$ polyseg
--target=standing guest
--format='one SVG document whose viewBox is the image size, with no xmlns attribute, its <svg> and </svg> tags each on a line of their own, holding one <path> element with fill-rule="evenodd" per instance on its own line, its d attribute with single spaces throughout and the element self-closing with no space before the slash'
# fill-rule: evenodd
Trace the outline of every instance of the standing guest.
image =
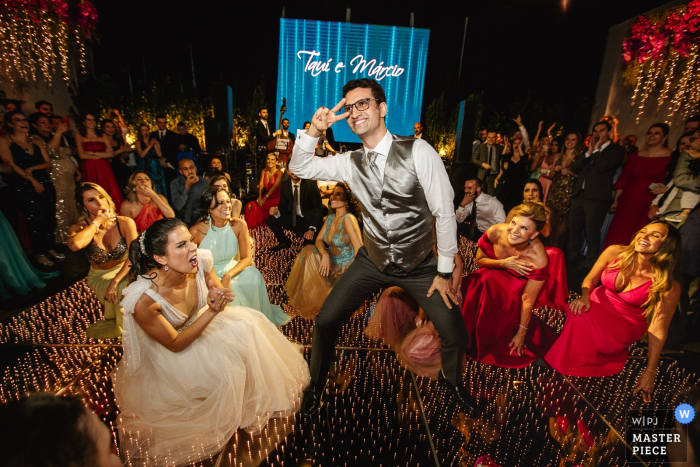
<svg viewBox="0 0 700 467">
<path fill-rule="evenodd" d="M 479 131 L 477 140 L 473 143 L 472 151 L 472 155 L 474 155 L 479 145 L 484 144 L 486 141 L 488 130 L 486 127 L 482 127 Z"/>
<path fill-rule="evenodd" d="M 105 320 L 91 325 L 87 330 L 88 337 L 102 339 L 119 337 L 122 331 L 123 309 L 120 304 L 122 293 L 128 282 L 127 277 L 130 266 L 128 259 L 128 246 L 139 236 L 134 222 L 130 217 L 117 216 L 115 206 L 109 194 L 100 186 L 92 183 L 81 183 L 76 190 L 75 201 L 81 214 L 81 219 L 70 228 L 71 236 L 67 244 L 72 251 L 84 250 L 91 265 L 87 280 L 88 285 L 103 306 Z"/>
<path fill-rule="evenodd" d="M 44 392 L 36 392 L 18 401 L 13 401 L 0 406 L 0 423 L 5 432 L 0 442 L 0 454 L 6 467 L 82 466 L 101 467 L 119 467 L 124 464 L 113 451 L 114 445 L 112 434 L 103 421 L 86 407 L 81 396 L 61 396 Z"/>
<path fill-rule="evenodd" d="M 268 110 L 265 107 L 258 112 L 259 119 L 257 123 L 256 132 L 258 152 L 258 157 L 259 159 L 267 155 L 267 143 L 274 139 L 273 132 L 275 131 L 270 128 L 270 124 L 268 120 Z"/>
<path fill-rule="evenodd" d="M 148 125 L 142 123 L 139 127 L 139 137 L 136 143 L 136 156 L 137 168 L 146 172 L 150 175 L 154 189 L 157 193 L 167 195 L 165 170 L 168 166 L 168 162 L 163 155 L 161 143 L 149 133 L 149 129 Z"/>
<path fill-rule="evenodd" d="M 301 179 L 289 168 L 286 173 L 290 176 L 283 179 L 280 189 L 280 198 L 279 205 L 270 209 L 268 223 L 270 229 L 278 240 L 278 246 L 269 249 L 273 252 L 280 251 L 291 247 L 291 243 L 284 234 L 283 229 L 291 230 L 297 237 L 303 237 L 304 245 L 313 245 L 323 222 L 323 214 L 328 211 L 322 204 L 320 194 L 314 181 Z"/>
<path fill-rule="evenodd" d="M 298 254 L 285 286 L 290 307 L 305 319 L 313 319 L 318 313 L 334 285 L 353 261 L 362 244 L 361 234 L 357 219 L 358 211 L 356 202 L 346 185 L 341 183 L 336 185 L 331 196 L 330 212 L 313 245 L 308 245 Z"/>
<path fill-rule="evenodd" d="M 463 303 L 462 314 L 471 339 L 467 349 L 467 355 L 479 362 L 503 367 L 516 368 L 526 367 L 545 354 L 556 338 L 555 331 L 531 311 L 543 305 L 564 310 L 568 294 L 566 288 L 566 274 L 563 260 L 551 261 L 550 255 L 538 237 L 546 222 L 546 212 L 543 204 L 536 202 L 528 202 L 514 207 L 512 220 L 506 224 L 493 225 L 479 240 L 476 259 L 479 269 L 465 277 L 462 283 Z M 557 252 L 562 255 L 559 249 L 551 249 Z"/>
<path fill-rule="evenodd" d="M 229 179 L 223 174 L 219 173 L 219 174 L 213 176 L 209 181 L 209 186 L 222 186 L 226 190 L 229 195 L 231 199 L 232 205 L 231 212 L 232 218 L 239 218 L 242 210 L 242 203 L 233 192 Z"/>
<path fill-rule="evenodd" d="M 519 129 L 514 132 L 513 139 L 518 138 L 522 140 L 523 147 L 522 148 L 524 153 L 526 153 L 530 147 L 529 135 L 525 127 L 522 123 L 522 120 L 520 114 L 513 120 L 517 125 Z"/>
<path fill-rule="evenodd" d="M 690 117 L 685 121 L 684 132 L 685 133 L 693 131 L 696 131 L 700 129 L 700 115 L 694 115 Z"/>
<path fill-rule="evenodd" d="M 6 134 L 5 133 L 2 127 L 4 127 L 6 110 L 5 111 L 5 106 L 1 105 L 0 106 L 0 136 L 4 136 Z"/>
<path fill-rule="evenodd" d="M 164 159 L 163 165 L 164 170 L 165 187 L 169 187 L 171 182 L 178 177 L 178 173 L 177 169 L 179 162 L 177 157 L 178 149 L 176 142 L 176 133 L 167 128 L 167 118 L 161 114 L 156 116 L 156 122 L 157 130 L 150 133 L 150 138 L 157 140 L 160 146 L 161 154 Z M 139 133 L 139 139 L 144 139 Z"/>
<path fill-rule="evenodd" d="M 309 382 L 308 367 L 298 345 L 291 343 L 262 313 L 245 307 L 227 306 L 234 298 L 230 289 L 223 287 L 214 270 L 211 252 L 197 248 L 184 224 L 176 219 L 163 219 L 153 224 L 130 248 L 135 280 L 125 291 L 123 357 L 112 374 L 115 400 L 120 412 L 118 422 L 120 450 L 129 462 L 141 465 L 187 465 L 213 456 L 222 449 L 239 428 L 259 433 L 273 417 L 294 416 L 303 389 Z"/>
<path fill-rule="evenodd" d="M 55 133 L 51 133 L 54 128 L 48 116 L 41 114 L 36 120 L 35 129 L 37 130 L 36 141 L 45 147 L 52 163 L 51 177 L 56 193 L 56 239 L 58 243 L 66 244 L 69 237 L 70 226 L 76 222 L 78 217 L 74 199 L 76 179 L 80 180 L 81 174 L 79 169 L 71 158 L 71 149 L 65 145 L 63 136 L 69 127 L 62 120 Z"/>
<path fill-rule="evenodd" d="M 123 200 L 121 189 L 117 182 L 108 159 L 111 159 L 114 155 L 109 138 L 97 128 L 97 122 L 93 114 L 88 113 L 84 115 L 76 139 L 76 143 L 78 155 L 81 161 L 82 177 L 83 182 L 95 183 L 105 189 L 114 202 L 118 210 Z"/>
<path fill-rule="evenodd" d="M 571 376 L 594 377 L 611 376 L 619 373 L 628 361 L 629 345 L 639 340 L 648 332 L 649 345 L 647 368 L 638 381 L 634 394 L 642 390 L 645 402 L 649 402 L 652 394 L 660 356 L 667 336 L 669 326 L 680 296 L 680 274 L 681 238 L 677 229 L 664 221 L 654 221 L 641 229 L 628 245 L 614 245 L 606 248 L 582 283 L 582 296 L 573 301 L 568 307 L 571 314 L 567 315 L 561 334 L 544 359 L 560 373 Z"/>
<path fill-rule="evenodd" d="M 543 140 L 539 147 L 539 150 L 531 165 L 530 170 L 534 172 L 539 169 L 540 176 L 537 178 L 543 187 L 542 196 L 543 201 L 546 202 L 548 192 L 555 174 L 555 170 L 558 160 L 555 154 L 551 151 L 551 146 L 554 143 L 553 142 Z"/>
<path fill-rule="evenodd" d="M 201 195 L 210 183 L 206 179 L 198 177 L 196 167 L 193 161 L 189 159 L 182 159 L 179 164 L 179 169 L 182 176 L 177 178 L 171 182 L 170 189 L 173 199 L 173 206 L 177 217 L 190 227 L 196 223 L 198 218 L 198 208 Z"/>
<path fill-rule="evenodd" d="M 240 306 L 258 310 L 277 326 L 285 325 L 292 319 L 278 306 L 270 303 L 264 279 L 259 271 L 252 264 L 251 244 L 248 229 L 244 220 L 232 217 L 231 200 L 226 189 L 220 186 L 209 186 L 202 194 L 199 206 L 200 217 L 198 222 L 189 229 L 195 242 L 200 248 L 211 251 L 214 260 L 213 269 L 223 286 L 232 290 L 236 294 L 231 306 Z"/>
<path fill-rule="evenodd" d="M 284 139 L 288 139 L 292 141 L 290 142 L 295 142 L 295 137 L 292 131 L 289 130 L 290 124 L 289 120 L 285 117 L 282 121 L 282 128 L 274 132 L 272 136 L 278 136 Z"/>
<path fill-rule="evenodd" d="M 468 412 L 474 411 L 475 403 L 461 382 L 461 363 L 467 339 L 467 335 L 454 302 L 455 298 L 451 285 L 457 241 L 452 201 L 454 194 L 441 159 L 435 150 L 422 140 L 398 137 L 387 131 L 385 120 L 388 110 L 384 90 L 376 80 L 360 79 L 347 82 L 343 89 L 343 99 L 332 109 L 321 107 L 316 111 L 307 133 L 300 132 L 289 169 L 305 178 L 346 182 L 363 207 L 364 241 L 352 264 L 336 283 L 315 320 L 311 359 L 312 385 L 303 398 L 302 413 L 307 416 L 314 414 L 320 405 L 329 367 L 333 358 L 337 331 L 368 297 L 383 287 L 398 286 L 409 292 L 432 321 L 442 340 L 441 355 L 443 368 L 439 376 L 440 383 L 448 389 L 461 410 Z M 313 157 L 313 151 L 319 136 L 334 123 L 345 118 L 349 127 L 363 141 L 363 149 L 326 158 Z M 431 254 L 434 243 L 431 233 L 435 216 L 439 258 Z M 315 183 L 311 188 L 321 202 Z M 335 115 L 343 107 L 344 113 Z"/>
<path fill-rule="evenodd" d="M 630 156 L 638 151 L 638 147 L 636 146 L 637 138 L 634 134 L 624 137 L 622 144 L 625 149 L 625 155 L 624 163 L 625 165 Z"/>
<path fill-rule="evenodd" d="M 522 139 L 518 138 L 514 138 L 511 144 L 512 148 L 510 153 L 503 153 L 501 160 L 501 171 L 495 181 L 496 188 L 498 189 L 498 199 L 504 207 L 504 211 L 508 211 L 522 202 L 522 197 L 521 188 L 524 182 L 527 178 L 527 172 L 528 164 L 527 157 L 523 151 L 522 146 Z"/>
<path fill-rule="evenodd" d="M 422 139 L 432 146 L 434 146 L 432 142 L 424 132 L 424 128 L 422 124 L 418 122 L 414 124 L 414 132 L 413 137 L 417 139 Z"/>
<path fill-rule="evenodd" d="M 270 210 L 278 205 L 280 201 L 280 188 L 283 176 L 283 172 L 277 166 L 277 157 L 275 153 L 268 153 L 266 159 L 266 165 L 261 172 L 258 187 L 258 195 L 257 200 L 247 203 L 245 210 L 245 218 L 249 229 L 254 229 L 260 226 L 267 225 L 267 220 L 270 214 Z"/>
<path fill-rule="evenodd" d="M 674 150 L 671 155 L 671 160 L 667 167 L 667 172 L 666 183 L 662 184 L 656 188 L 651 190 L 652 194 L 656 195 L 665 193 L 669 188 L 668 184 L 673 178 L 678 161 L 682 153 L 687 151 L 690 146 L 690 140 L 694 132 L 692 131 L 683 134 L 678 140 Z"/>
<path fill-rule="evenodd" d="M 492 196 L 482 192 L 482 185 L 480 179 L 471 179 L 464 182 L 464 197 L 456 211 L 457 230 L 459 235 L 476 242 L 493 224 L 502 224 L 505 220 L 505 214 L 502 203 Z M 468 219 L 469 223 L 465 223 Z"/>
<path fill-rule="evenodd" d="M 589 270 L 596 262 L 601 246 L 601 228 L 612 203 L 613 179 L 616 171 L 624 159 L 624 148 L 611 142 L 610 137 L 611 126 L 609 122 L 604 121 L 595 124 L 588 149 L 584 156 L 579 158 L 570 165 L 569 170 L 578 177 L 574 184 L 569 214 L 567 260 L 573 263 L 577 259 L 581 246 L 581 235 L 585 227 L 587 248 L 585 266 Z"/>
<path fill-rule="evenodd" d="M 478 177 L 482 182 L 483 190 L 492 196 L 495 190 L 494 182 L 500 171 L 501 147 L 496 144 L 496 139 L 497 135 L 495 131 L 489 130 L 487 134 L 486 143 L 478 146 L 471 160 L 471 164 L 478 167 Z"/>
<path fill-rule="evenodd" d="M 306 130 L 309 128 L 310 128 L 311 123 L 307 121 L 303 123 L 303 129 Z"/>
<path fill-rule="evenodd" d="M 229 173 L 225 172 L 223 166 L 222 162 L 219 158 L 215 157 L 214 156 L 211 160 L 210 164 L 210 168 L 215 169 L 224 174 L 229 181 L 231 180 L 231 177 Z"/>
<path fill-rule="evenodd" d="M 664 183 L 666 176 L 666 170 L 671 158 L 671 151 L 668 147 L 668 140 L 669 126 L 664 123 L 660 123 L 650 126 L 646 136 L 646 148 L 631 156 L 615 184 L 616 192 L 610 211 L 615 213 L 604 244 L 603 248 L 616 244 L 627 244 L 637 231 L 648 223 L 648 207 L 655 197 L 650 191 L 650 185 L 656 183 Z"/>
<path fill-rule="evenodd" d="M 79 167 L 79 161 L 77 153 L 77 148 L 75 143 L 75 139 L 71 136 L 73 132 L 70 127 L 70 119 L 66 117 L 59 116 L 54 114 L 51 118 L 54 133 L 58 132 L 60 125 L 61 127 L 64 123 L 67 128 L 67 130 L 63 133 L 62 138 L 61 145 L 66 147 L 71 150 L 71 156 L 75 164 Z"/>
<path fill-rule="evenodd" d="M 581 143 L 581 135 L 577 132 L 570 132 L 565 136 L 564 147 L 564 151 L 560 160 L 555 169 L 555 175 L 550 188 L 547 205 L 550 209 L 551 215 L 550 220 L 552 227 L 552 235 L 550 238 L 550 244 L 562 249 L 566 249 L 566 230 L 568 223 L 568 215 L 572 197 L 574 184 L 577 177 L 570 169 L 571 164 L 581 155 L 582 150 Z"/>
<path fill-rule="evenodd" d="M 21 211 L 24 216 L 33 253 L 37 262 L 45 266 L 53 266 L 53 262 L 45 254 L 49 254 L 56 259 L 65 259 L 65 256 L 55 251 L 56 243 L 56 192 L 48 171 L 53 166 L 45 149 L 32 142 L 29 136 L 29 123 L 23 114 L 17 111 L 6 113 L 5 130 L 8 135 L 0 138 L 0 156 L 3 162 L 12 168 L 12 172 L 4 175 L 4 179 L 12 190 L 14 203 Z"/>
<path fill-rule="evenodd" d="M 200 144 L 196 136 L 188 132 L 188 128 L 185 122 L 177 122 L 177 133 L 175 139 L 175 144 L 177 145 L 178 153 L 177 160 L 178 158 L 178 163 L 183 158 L 190 158 L 194 161 L 196 166 L 198 167 L 199 156 L 202 152 Z"/>
<path fill-rule="evenodd" d="M 125 187 L 133 169 L 128 165 L 129 161 L 129 156 L 133 150 L 131 146 L 125 142 L 114 121 L 106 119 L 101 122 L 101 129 L 103 134 L 107 136 L 109 144 L 112 148 L 114 156 L 110 161 L 117 182 L 120 187 Z"/>
<path fill-rule="evenodd" d="M 528 179 L 523 184 L 521 196 L 522 199 L 521 204 L 532 202 L 542 203 L 541 196 L 542 190 L 542 186 L 537 179 Z M 550 217 L 550 210 L 545 206 L 546 216 L 546 221 L 544 226 L 540 231 L 540 240 L 545 244 L 545 239 L 541 237 L 549 237 L 551 232 Z M 506 216 L 505 223 L 510 224 L 515 214 L 515 207 L 508 212 Z M 545 248 L 549 251 L 549 247 Z"/>
<path fill-rule="evenodd" d="M 164 195 L 156 193 L 153 189 L 153 185 L 148 172 L 139 169 L 132 174 L 127 181 L 125 192 L 126 198 L 121 207 L 120 211 L 120 215 L 132 218 L 134 221 L 138 232 L 144 231 L 157 220 L 164 218 L 174 218 L 175 214 Z"/>
<path fill-rule="evenodd" d="M 43 100 L 42 100 L 35 102 L 35 107 L 36 113 L 38 113 L 49 116 L 50 117 L 53 113 L 53 107 L 51 103 L 47 101 Z"/>
</svg>

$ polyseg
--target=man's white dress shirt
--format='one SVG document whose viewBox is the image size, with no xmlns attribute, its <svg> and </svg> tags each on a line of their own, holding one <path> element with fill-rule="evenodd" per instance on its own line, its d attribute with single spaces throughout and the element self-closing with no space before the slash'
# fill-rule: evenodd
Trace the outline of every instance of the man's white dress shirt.
<svg viewBox="0 0 700 467">
<path fill-rule="evenodd" d="M 506 217 L 502 203 L 492 196 L 482 192 L 476 199 L 476 206 L 477 210 L 476 217 L 476 225 L 479 231 L 484 232 L 493 225 L 504 223 Z M 463 207 L 460 206 L 456 211 L 456 219 L 458 223 L 463 223 L 471 214 L 473 202 Z"/>
</svg>

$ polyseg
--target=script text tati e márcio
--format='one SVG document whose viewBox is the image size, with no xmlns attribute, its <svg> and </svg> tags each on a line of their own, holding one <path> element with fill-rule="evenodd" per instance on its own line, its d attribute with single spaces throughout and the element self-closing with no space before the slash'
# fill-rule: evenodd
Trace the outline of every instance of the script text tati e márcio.
<svg viewBox="0 0 700 467">
<path fill-rule="evenodd" d="M 402 75 L 406 71 L 397 64 L 385 66 L 383 60 L 377 63 L 377 59 L 365 59 L 363 55 L 359 54 L 351 59 L 348 64 L 352 69 L 352 73 L 366 73 L 368 77 L 374 77 L 378 82 L 387 77 L 397 77 Z M 313 60 L 322 54 L 317 50 L 309 51 L 301 50 L 297 52 L 297 58 L 302 59 L 305 54 L 308 58 L 304 68 L 304 72 L 310 72 L 312 76 L 317 76 L 324 72 L 329 72 L 332 68 L 335 73 L 340 73 L 347 65 L 342 61 L 332 64 L 334 58 L 329 58 L 327 61 Z"/>
</svg>

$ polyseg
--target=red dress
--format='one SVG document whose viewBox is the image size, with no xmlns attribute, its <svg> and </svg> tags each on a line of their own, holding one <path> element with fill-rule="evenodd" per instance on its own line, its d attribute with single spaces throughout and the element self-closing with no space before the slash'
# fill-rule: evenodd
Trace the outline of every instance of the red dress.
<svg viewBox="0 0 700 467">
<path fill-rule="evenodd" d="M 538 358 L 544 356 L 556 338 L 555 331 L 539 317 L 532 313 L 527 333 L 522 357 L 515 354 L 511 355 L 508 345 L 519 328 L 522 299 L 522 293 L 529 279 L 545 282 L 534 308 L 549 306 L 556 309 L 565 310 L 567 297 L 566 274 L 562 251 L 557 248 L 547 247 L 549 262 L 547 267 L 536 270 L 527 277 L 521 276 L 508 269 L 482 268 L 465 277 L 462 283 L 462 291 L 464 298 L 462 313 L 470 338 L 466 352 L 469 357 L 482 363 L 511 368 L 520 368 L 528 366 Z M 478 241 L 479 248 L 490 258 L 498 259 L 488 237 L 485 233 Z"/>
<path fill-rule="evenodd" d="M 631 242 L 633 235 L 649 222 L 648 215 L 649 207 L 655 196 L 649 192 L 649 186 L 653 183 L 664 183 L 666 176 L 666 169 L 670 161 L 670 157 L 640 157 L 636 151 L 630 157 L 615 184 L 615 188 L 623 190 L 603 246 L 603 250 L 609 246 L 618 244 L 627 245 Z"/>
<path fill-rule="evenodd" d="M 110 196 L 115 204 L 116 212 L 118 213 L 124 198 L 114 175 L 110 162 L 106 159 L 83 159 L 81 163 L 82 181 L 94 183 L 101 186 Z M 82 143 L 83 151 L 90 152 L 103 152 L 107 150 L 105 143 L 101 141 L 85 141 Z"/>
<path fill-rule="evenodd" d="M 267 225 L 267 219 L 270 215 L 269 212 L 271 208 L 279 205 L 281 189 L 277 188 L 273 193 L 268 192 L 274 185 L 277 178 L 282 176 L 282 172 L 278 169 L 272 177 L 269 176 L 267 171 L 263 171 L 263 178 L 264 194 L 268 194 L 268 198 L 261 208 L 256 201 L 248 202 L 245 208 L 245 220 L 249 229 L 253 229 L 259 226 Z"/>
<path fill-rule="evenodd" d="M 628 359 L 628 346 L 642 338 L 647 330 L 647 322 L 642 305 L 648 300 L 650 281 L 626 292 L 618 293 L 615 289 L 615 281 L 619 273 L 619 269 L 606 269 L 601 276 L 602 285 L 595 288 L 590 295 L 591 308 L 580 315 L 568 314 L 562 332 L 545 356 L 545 360 L 555 369 L 564 375 L 587 377 L 600 377 L 618 374 L 624 367 Z"/>
<path fill-rule="evenodd" d="M 138 232 L 141 232 L 145 230 L 149 227 L 156 221 L 164 218 L 163 214 L 158 207 L 154 206 L 149 203 L 144 205 L 142 209 L 139 213 L 134 219 Z"/>
</svg>

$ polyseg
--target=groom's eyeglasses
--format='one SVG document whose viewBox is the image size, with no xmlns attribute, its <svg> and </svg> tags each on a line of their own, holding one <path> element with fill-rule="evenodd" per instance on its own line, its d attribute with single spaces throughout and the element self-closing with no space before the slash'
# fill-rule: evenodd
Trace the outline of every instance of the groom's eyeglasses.
<svg viewBox="0 0 700 467">
<path fill-rule="evenodd" d="M 371 98 L 364 98 L 356 101 L 355 103 L 343 106 L 344 110 L 348 113 L 352 113 L 353 107 L 354 107 L 359 111 L 363 111 L 369 108 L 371 100 L 375 100 L 379 103 L 381 102 L 377 99 Z"/>
</svg>

